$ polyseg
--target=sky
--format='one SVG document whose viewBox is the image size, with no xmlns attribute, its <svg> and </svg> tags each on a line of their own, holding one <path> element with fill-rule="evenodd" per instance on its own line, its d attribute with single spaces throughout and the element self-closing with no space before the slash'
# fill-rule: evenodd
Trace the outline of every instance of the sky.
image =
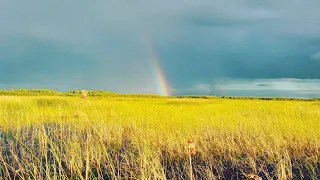
<svg viewBox="0 0 320 180">
<path fill-rule="evenodd" d="M 287 96 L 288 97 L 320 97 L 320 0 L 225 0 L 221 1 L 203 0 L 164 0 L 160 1 L 150 0 L 123 0 L 69 1 L 57 0 L 53 1 L 33 0 L 24 1 L 0 0 L 0 89 L 21 88 L 45 88 L 63 91 L 75 89 L 96 89 L 123 93 L 173 95 Z"/>
</svg>

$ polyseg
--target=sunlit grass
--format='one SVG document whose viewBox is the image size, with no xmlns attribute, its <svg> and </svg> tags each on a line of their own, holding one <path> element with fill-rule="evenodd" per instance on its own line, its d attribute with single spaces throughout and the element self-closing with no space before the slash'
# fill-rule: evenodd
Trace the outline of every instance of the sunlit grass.
<svg viewBox="0 0 320 180">
<path fill-rule="evenodd" d="M 258 174 L 265 179 L 320 179 L 320 173 L 320 102 L 279 101 L 237 100 L 210 99 L 160 99 L 90 98 L 84 101 L 80 98 L 66 97 L 17 97 L 1 96 L 0 101 L 0 122 L 1 132 L 0 149 L 1 153 L 0 162 L 0 176 L 5 178 L 36 179 L 91 179 L 95 177 L 99 179 L 166 179 L 189 179 L 192 166 L 193 178 L 214 179 L 236 179 L 245 178 L 246 174 L 253 173 Z M 189 164 L 188 140 L 192 140 L 196 147 L 196 154 L 192 156 L 192 165 Z"/>
</svg>

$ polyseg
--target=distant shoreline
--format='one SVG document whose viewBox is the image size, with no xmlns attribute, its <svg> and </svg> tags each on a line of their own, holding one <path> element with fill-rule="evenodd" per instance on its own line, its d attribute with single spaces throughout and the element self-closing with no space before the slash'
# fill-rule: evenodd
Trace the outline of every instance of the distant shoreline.
<svg viewBox="0 0 320 180">
<path fill-rule="evenodd" d="M 201 95 L 188 95 L 168 96 L 164 96 L 153 94 L 123 94 L 101 90 L 88 90 L 88 97 L 103 97 L 107 98 L 108 97 L 131 98 L 177 98 L 182 99 L 186 98 L 190 99 L 224 99 L 247 100 L 264 100 L 287 101 L 319 101 L 320 97 L 318 98 L 304 98 L 282 97 L 273 97 L 251 96 L 223 96 Z M 0 90 L 0 96 L 53 96 L 74 97 L 81 97 L 81 90 L 74 90 L 63 92 L 47 89 L 12 89 L 8 90 Z"/>
</svg>

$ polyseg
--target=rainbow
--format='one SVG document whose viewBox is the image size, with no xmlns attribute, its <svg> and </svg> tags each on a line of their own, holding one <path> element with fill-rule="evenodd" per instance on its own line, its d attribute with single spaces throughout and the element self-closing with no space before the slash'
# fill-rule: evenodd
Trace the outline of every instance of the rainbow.
<svg viewBox="0 0 320 180">
<path fill-rule="evenodd" d="M 157 84 L 157 89 L 159 94 L 163 96 L 170 96 L 171 94 L 171 89 L 166 79 L 165 74 L 162 68 L 158 57 L 155 50 L 150 42 L 150 41 L 147 40 L 147 44 L 148 50 L 151 56 L 152 64 L 154 72 L 154 74 Z"/>
</svg>

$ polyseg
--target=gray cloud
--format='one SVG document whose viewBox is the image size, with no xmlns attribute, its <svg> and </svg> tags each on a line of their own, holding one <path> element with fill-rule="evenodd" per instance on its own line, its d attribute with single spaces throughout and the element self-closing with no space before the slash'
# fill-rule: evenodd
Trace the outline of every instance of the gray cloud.
<svg viewBox="0 0 320 180">
<path fill-rule="evenodd" d="M 186 90 L 196 84 L 198 89 L 209 92 L 207 85 L 214 79 L 223 77 L 249 79 L 276 79 L 281 78 L 314 79 L 320 79 L 318 71 L 320 64 L 309 59 L 317 59 L 317 54 L 320 50 L 320 11 L 320 2 L 316 0 L 255 1 L 242 0 L 238 1 L 231 0 L 215 2 L 209 0 L 195 1 L 150 1 L 140 0 L 132 2 L 110 1 L 99 0 L 94 3 L 80 0 L 76 2 L 57 1 L 47 2 L 38 0 L 22 1 L 13 1 L 5 0 L 0 2 L 0 84 L 6 84 L 5 87 L 16 86 L 15 84 L 53 86 L 61 89 L 85 87 L 95 89 L 105 89 L 124 92 L 144 92 L 157 93 L 157 82 L 152 65 L 150 53 L 144 42 L 146 38 L 153 45 L 172 88 Z"/>
<path fill-rule="evenodd" d="M 311 58 L 314 60 L 320 61 L 320 51 L 318 52 L 317 52 L 311 55 Z"/>
<path fill-rule="evenodd" d="M 177 93 L 186 94 L 204 94 L 209 95 L 230 96 L 234 95 L 241 96 L 277 96 L 300 97 L 315 97 L 320 96 L 320 79 L 296 79 L 292 78 L 270 79 L 241 79 L 223 78 L 220 79 L 216 79 L 210 83 L 206 84 L 195 84 L 188 88 L 182 89 Z"/>
<path fill-rule="evenodd" d="M 257 86 L 262 87 L 266 87 L 270 85 L 266 84 L 258 84 Z"/>
</svg>

